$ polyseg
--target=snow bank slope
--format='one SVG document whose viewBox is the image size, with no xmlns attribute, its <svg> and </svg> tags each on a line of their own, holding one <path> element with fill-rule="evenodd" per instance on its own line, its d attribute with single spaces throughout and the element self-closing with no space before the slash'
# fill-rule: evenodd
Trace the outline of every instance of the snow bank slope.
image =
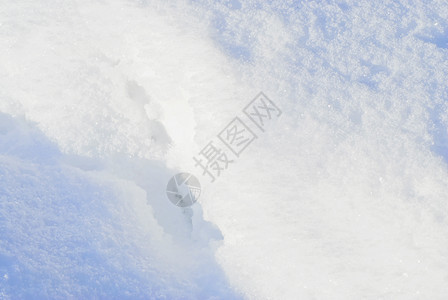
<svg viewBox="0 0 448 300">
<path fill-rule="evenodd" d="M 233 284 L 241 289 L 251 299 L 443 299 L 448 297 L 447 219 L 448 199 L 448 122 L 448 77 L 447 22 L 448 6 L 445 1 L 415 2 L 410 4 L 406 1 L 276 1 L 272 2 L 260 1 L 199 1 L 198 7 L 205 7 L 215 41 L 225 53 L 234 58 L 235 66 L 245 83 L 263 90 L 284 112 L 280 119 L 269 124 L 265 133 L 244 153 L 219 182 L 204 190 L 202 204 L 209 217 L 223 232 L 225 244 L 219 251 L 218 256 Z M 239 107 L 230 113 L 210 107 L 211 113 L 226 114 L 228 120 L 214 124 L 216 133 L 255 96 L 239 94 Z M 198 118 L 198 129 L 203 124 Z"/>
<path fill-rule="evenodd" d="M 154 211 L 147 203 L 147 192 L 132 182 L 115 178 L 103 171 L 86 171 L 65 163 L 75 158 L 65 157 L 59 153 L 56 146 L 45 138 L 41 132 L 24 121 L 0 114 L 0 176 L 1 180 L 0 201 L 0 230 L 1 234 L 0 255 L 0 294 L 2 299 L 33 298 L 100 298 L 129 299 L 142 298 L 165 299 L 193 299 L 217 296 L 224 298 L 236 297 L 229 290 L 225 279 L 206 244 L 188 243 L 179 239 L 186 224 L 176 232 L 168 236 L 154 216 Z"/>
<path fill-rule="evenodd" d="M 236 298 L 214 257 L 214 242 L 223 239 L 218 229 L 202 219 L 200 206 L 196 207 L 192 221 L 166 199 L 164 188 L 168 180 L 176 170 L 167 168 L 169 147 L 173 167 L 185 147 L 191 151 L 195 125 L 183 96 L 184 85 L 178 84 L 183 76 L 213 76 L 211 70 L 218 52 L 210 53 L 212 48 L 171 21 L 171 17 L 159 11 L 124 2 L 105 4 L 90 1 L 66 3 L 51 2 L 2 3 L 0 11 L 1 61 L 0 81 L 3 87 L 0 93 L 0 138 L 1 171 L 0 190 L 1 203 L 0 218 L 0 288 L 1 298 L 67 298 L 144 298 L 191 299 L 217 297 L 224 299 Z M 180 120 L 184 133 L 178 133 Z M 178 45 L 187 45 L 188 53 Z M 174 138 L 179 147 L 173 147 Z"/>
<path fill-rule="evenodd" d="M 0 89 L 1 135 L 1 205 L 0 292 L 7 295 L 94 296 L 177 298 L 239 297 L 232 289 L 251 299 L 445 299 L 448 295 L 447 221 L 448 99 L 447 5 L 443 0 L 410 4 L 405 1 L 306 1 L 300 2 L 230 1 L 181 2 L 81 1 L 62 3 L 58 1 L 1 3 L 0 15 L 0 81 L 5 88 Z M 261 89 L 284 111 L 280 119 L 270 122 L 264 133 L 212 185 L 191 160 Z M 179 170 L 197 173 L 204 189 L 191 221 L 163 196 L 167 179 Z M 24 117 L 27 121 L 12 120 L 8 115 Z"/>
</svg>

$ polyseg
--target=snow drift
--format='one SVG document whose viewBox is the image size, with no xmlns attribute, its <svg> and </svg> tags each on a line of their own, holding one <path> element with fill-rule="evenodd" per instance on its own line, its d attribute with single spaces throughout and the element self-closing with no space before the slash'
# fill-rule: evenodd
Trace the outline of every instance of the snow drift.
<svg viewBox="0 0 448 300">
<path fill-rule="evenodd" d="M 0 4 L 0 275 L 0 298 L 23 298 L 282 299 L 446 299 L 448 295 L 447 219 L 448 171 L 448 82 L 447 5 L 444 1 L 408 3 L 404 1 L 324 1 L 320 2 L 260 1 L 83 1 L 61 2 L 52 0 L 7 2 Z M 212 185 L 194 165 L 193 157 L 262 89 L 284 112 Z M 165 187 L 170 177 L 180 171 L 195 173 L 203 185 L 202 196 L 189 212 L 174 206 L 165 198 Z"/>
</svg>

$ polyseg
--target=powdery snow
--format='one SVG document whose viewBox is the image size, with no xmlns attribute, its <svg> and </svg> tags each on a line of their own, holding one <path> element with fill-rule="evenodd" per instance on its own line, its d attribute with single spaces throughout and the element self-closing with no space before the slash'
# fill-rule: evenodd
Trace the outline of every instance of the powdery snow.
<svg viewBox="0 0 448 300">
<path fill-rule="evenodd" d="M 13 298 L 290 299 L 446 299 L 448 295 L 448 198 L 448 20 L 448 4 L 443 1 L 302 1 L 168 1 L 9 1 L 0 4 L 0 199 L 0 298 Z M 283 110 L 281 117 L 270 122 L 266 129 L 213 184 L 194 164 L 192 157 L 220 132 L 261 90 Z M 172 205 L 165 196 L 166 182 L 178 172 L 195 173 L 203 186 L 201 197 L 189 212 Z"/>
</svg>

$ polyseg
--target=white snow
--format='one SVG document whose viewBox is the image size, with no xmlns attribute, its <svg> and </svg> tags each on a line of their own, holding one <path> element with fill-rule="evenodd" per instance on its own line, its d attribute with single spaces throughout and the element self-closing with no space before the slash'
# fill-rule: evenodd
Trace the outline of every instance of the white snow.
<svg viewBox="0 0 448 300">
<path fill-rule="evenodd" d="M 448 87 L 448 3 L 444 1 L 272 1 L 129 1 L 3 1 L 0 8 L 0 299 L 58 298 L 237 299 L 448 299 Z M 258 138 L 212 184 L 191 159 L 222 130 L 261 90 L 283 110 L 281 117 L 269 123 L 264 133 L 257 131 Z M 195 173 L 202 183 L 201 198 L 189 211 L 173 206 L 166 197 L 165 188 L 170 177 L 179 172 Z"/>
</svg>

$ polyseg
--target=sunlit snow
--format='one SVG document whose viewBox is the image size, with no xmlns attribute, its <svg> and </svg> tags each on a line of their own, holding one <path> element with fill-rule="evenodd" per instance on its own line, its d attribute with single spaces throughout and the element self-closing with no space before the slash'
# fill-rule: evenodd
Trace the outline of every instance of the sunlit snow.
<svg viewBox="0 0 448 300">
<path fill-rule="evenodd" d="M 445 0 L 417 1 L 276 1 L 202 0 L 186 1 L 82 0 L 66 1 L 49 0 L 43 1 L 1 1 L 0 9 L 0 299 L 433 299 L 448 300 L 448 4 Z M 283 111 L 280 117 L 272 119 L 264 132 L 251 125 L 258 137 L 213 182 L 192 159 L 234 119 L 244 115 L 242 109 L 261 91 Z M 202 189 L 198 202 L 188 208 L 177 207 L 168 200 L 165 189 L 171 177 L 180 172 L 192 173 L 200 180 Z"/>
</svg>

